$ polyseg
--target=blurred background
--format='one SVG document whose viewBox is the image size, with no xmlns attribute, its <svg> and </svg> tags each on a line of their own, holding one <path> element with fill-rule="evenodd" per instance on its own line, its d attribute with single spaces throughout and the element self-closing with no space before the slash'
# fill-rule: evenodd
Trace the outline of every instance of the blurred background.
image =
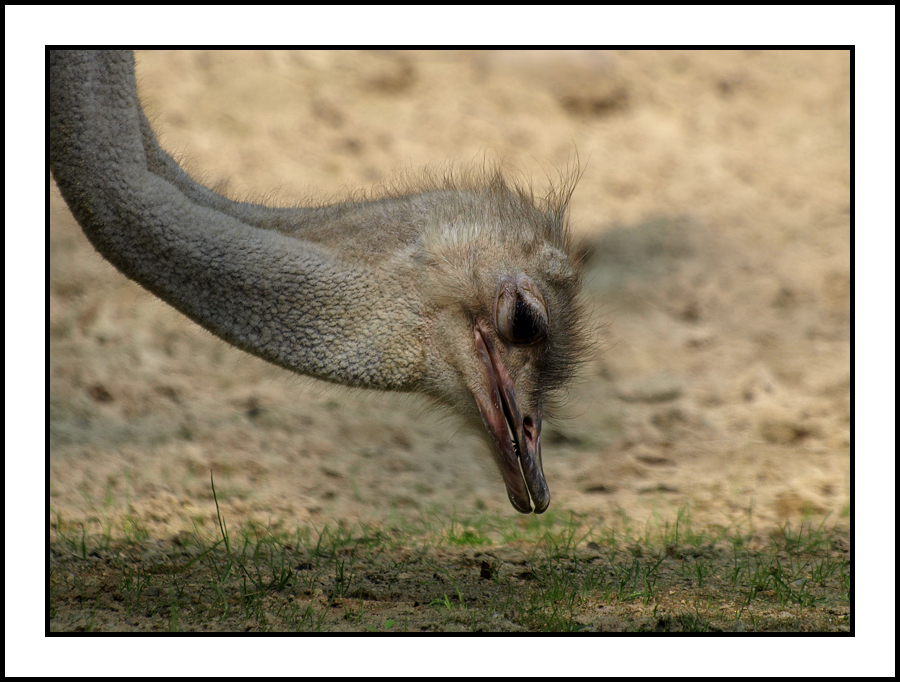
<svg viewBox="0 0 900 682">
<path fill-rule="evenodd" d="M 848 51 L 422 52 L 161 52 L 137 53 L 139 92 L 162 143 L 197 179 L 234 197 L 283 204 L 334 201 L 423 168 L 467 167 L 495 160 L 542 192 L 578 161 L 583 174 L 571 201 L 571 226 L 586 257 L 585 287 L 598 347 L 570 391 L 562 415 L 544 428 L 544 466 L 556 515 L 574 511 L 590 523 L 665 521 L 686 509 L 702 524 L 765 527 L 808 519 L 850 524 L 850 55 Z M 137 512 L 155 534 L 175 533 L 215 514 L 208 472 L 215 472 L 219 503 L 235 525 L 245 518 L 286 524 L 384 519 L 393 514 L 485 512 L 515 516 L 491 459 L 476 438 L 408 396 L 346 390 L 290 374 L 227 346 L 119 274 L 95 253 L 52 187 L 50 241 L 50 505 L 67 519 L 98 524 Z"/>
</svg>

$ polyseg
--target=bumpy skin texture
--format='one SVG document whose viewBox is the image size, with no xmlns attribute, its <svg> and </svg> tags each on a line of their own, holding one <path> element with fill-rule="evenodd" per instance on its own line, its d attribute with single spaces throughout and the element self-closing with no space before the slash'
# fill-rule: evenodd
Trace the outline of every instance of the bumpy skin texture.
<svg viewBox="0 0 900 682">
<path fill-rule="evenodd" d="M 129 52 L 58 52 L 50 53 L 48 74 L 49 154 L 51 173 L 72 213 L 95 248 L 120 271 L 216 335 L 242 349 L 292 371 L 351 386 L 427 393 L 450 407 L 484 433 L 485 423 L 475 397 L 490 401 L 483 363 L 475 349 L 474 327 L 482 330 L 511 378 L 523 414 L 535 415 L 538 434 L 547 394 L 568 380 L 583 348 L 578 294 L 581 273 L 572 253 L 565 217 L 573 182 L 541 202 L 527 189 L 509 184 L 498 172 L 421 181 L 378 199 L 317 207 L 276 208 L 230 200 L 195 182 L 159 145 L 141 106 L 136 89 L 133 55 Z M 520 347 L 498 336 L 496 316 L 499 283 L 524 276 L 541 290 L 549 319 L 546 339 Z"/>
<path fill-rule="evenodd" d="M 414 335 L 421 300 L 360 264 L 345 262 L 326 246 L 305 242 L 270 227 L 274 221 L 295 218 L 298 225 L 308 219 L 309 209 L 273 212 L 265 207 L 234 203 L 193 182 L 157 144 L 137 98 L 131 53 L 51 53 L 48 97 L 51 171 L 71 211 L 96 249 L 122 272 L 224 340 L 289 369 L 349 385 L 398 389 L 411 388 L 424 372 L 422 348 L 397 344 L 395 335 Z"/>
</svg>

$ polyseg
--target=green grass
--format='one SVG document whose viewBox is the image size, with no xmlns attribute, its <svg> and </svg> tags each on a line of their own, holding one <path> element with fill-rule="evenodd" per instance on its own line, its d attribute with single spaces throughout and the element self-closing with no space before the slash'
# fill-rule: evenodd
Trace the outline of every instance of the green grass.
<svg viewBox="0 0 900 682">
<path fill-rule="evenodd" d="M 849 631 L 851 567 L 847 533 L 826 523 L 785 526 L 768 535 L 741 528 L 696 528 L 686 508 L 672 522 L 650 523 L 641 529 L 622 515 L 613 526 L 593 524 L 575 514 L 499 517 L 485 512 L 444 516 L 426 510 L 382 524 L 332 525 L 291 529 L 246 522 L 239 526 L 218 513 L 218 498 L 214 487 L 218 524 L 212 535 L 195 523 L 195 530 L 169 539 L 151 538 L 137 518 L 93 536 L 55 513 L 51 529 L 49 611 L 51 631 L 167 630 L 172 631 L 357 631 L 384 633 L 416 631 Z"/>
</svg>

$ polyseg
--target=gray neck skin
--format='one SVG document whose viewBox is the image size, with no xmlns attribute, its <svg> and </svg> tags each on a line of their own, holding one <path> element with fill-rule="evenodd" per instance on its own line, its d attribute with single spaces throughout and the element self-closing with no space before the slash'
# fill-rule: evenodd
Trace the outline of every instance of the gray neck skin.
<svg viewBox="0 0 900 682">
<path fill-rule="evenodd" d="M 49 153 L 51 173 L 70 210 L 95 248 L 117 269 L 222 339 L 266 360 L 293 371 L 352 386 L 406 390 L 414 389 L 425 374 L 422 319 L 422 296 L 410 287 L 398 285 L 396 262 L 390 278 L 383 275 L 379 250 L 387 248 L 376 231 L 382 222 L 409 219 L 414 206 L 404 198 L 320 208 L 274 208 L 232 201 L 193 181 L 159 145 L 140 104 L 136 89 L 133 54 L 118 52 L 50 52 L 48 81 Z M 394 240 L 412 240 L 414 224 L 407 222 Z M 336 251 L 336 241 L 349 237 L 354 247 Z"/>
</svg>

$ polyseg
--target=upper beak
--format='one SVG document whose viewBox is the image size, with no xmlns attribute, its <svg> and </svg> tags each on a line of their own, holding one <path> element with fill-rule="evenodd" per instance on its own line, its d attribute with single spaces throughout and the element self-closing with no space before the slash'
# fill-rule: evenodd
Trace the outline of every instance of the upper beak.
<svg viewBox="0 0 900 682">
<path fill-rule="evenodd" d="M 496 452 L 510 501 L 517 510 L 523 513 L 530 513 L 533 500 L 535 513 L 542 513 L 549 506 L 550 494 L 542 469 L 540 438 L 541 428 L 541 414 L 539 409 L 532 414 L 522 415 L 517 402 L 514 385 L 502 361 L 494 348 L 489 336 L 480 330 L 477 323 L 474 330 L 475 346 L 484 367 L 488 400 L 483 399 L 476 391 L 475 398 L 485 424 L 494 442 Z"/>
</svg>

